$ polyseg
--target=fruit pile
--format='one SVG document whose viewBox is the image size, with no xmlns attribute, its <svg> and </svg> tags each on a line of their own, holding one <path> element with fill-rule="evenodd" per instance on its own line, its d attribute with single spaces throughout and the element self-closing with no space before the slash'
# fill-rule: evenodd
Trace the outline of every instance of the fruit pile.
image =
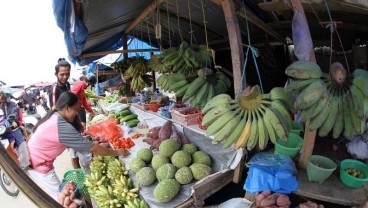
<svg viewBox="0 0 368 208">
<path fill-rule="evenodd" d="M 85 185 L 87 186 L 89 193 L 95 200 L 99 208 L 120 207 L 128 207 L 149 208 L 148 204 L 142 199 L 139 198 L 138 194 L 139 188 L 134 188 L 132 182 L 131 178 L 130 178 L 123 162 L 114 157 L 108 156 L 100 157 L 102 156 L 95 156 L 90 164 L 91 174 L 86 176 Z"/>
<path fill-rule="evenodd" d="M 198 77 L 191 82 L 190 83 L 188 79 L 183 73 L 167 74 L 163 74 L 157 79 L 157 83 L 163 90 L 175 93 L 177 97 L 183 97 L 182 100 L 187 101 L 194 107 L 203 107 L 211 99 L 215 96 L 219 94 L 226 93 L 231 85 L 231 81 L 223 72 L 219 71 L 213 73 L 212 69 L 204 68 L 198 70 Z"/>
<path fill-rule="evenodd" d="M 227 94 L 220 94 L 209 101 L 202 110 L 204 116 L 202 120 L 202 126 L 207 126 L 206 135 L 215 135 L 213 142 L 215 144 L 223 141 L 223 147 L 227 148 L 234 144 L 236 149 L 245 147 L 249 150 L 254 149 L 258 143 L 258 149 L 263 150 L 266 146 L 269 140 L 275 144 L 277 139 L 282 139 L 286 140 L 292 127 L 292 122 L 289 114 L 294 111 L 293 106 L 292 97 L 285 92 L 283 88 L 273 88 L 269 94 L 261 94 L 258 86 L 248 87 L 241 93 L 238 99 L 234 100 Z"/>
<path fill-rule="evenodd" d="M 164 203 L 171 201 L 179 193 L 181 185 L 189 184 L 194 180 L 201 180 L 212 173 L 211 162 L 212 162 L 210 156 L 206 153 L 202 151 L 198 151 L 196 146 L 193 144 L 186 144 L 181 147 L 177 141 L 172 139 L 168 139 L 163 141 L 159 147 L 159 153 L 154 155 L 151 150 L 152 149 L 146 148 L 142 149 L 137 152 L 137 157 L 131 160 L 129 164 L 129 167 L 132 172 L 136 174 L 135 179 L 139 186 L 144 187 L 154 185 L 155 187 L 153 193 L 154 198 L 159 202 Z M 158 184 L 153 184 L 157 180 Z"/>
<path fill-rule="evenodd" d="M 358 170 L 354 168 L 348 168 L 344 170 L 350 175 L 357 178 L 364 178 L 364 174 Z"/>
<path fill-rule="evenodd" d="M 130 107 L 128 104 L 128 106 L 116 112 L 112 112 L 108 115 L 114 117 L 116 120 L 117 124 L 122 124 L 125 122 L 129 127 L 133 127 L 137 126 L 139 122 L 138 117 L 139 116 L 130 111 Z"/>
<path fill-rule="evenodd" d="M 256 206 L 253 208 L 264 208 L 273 207 L 275 208 L 282 207 L 280 208 L 289 207 L 291 204 L 289 197 L 287 195 L 279 193 L 271 193 L 271 192 L 267 190 L 260 193 L 257 193 L 255 196 Z"/>
<path fill-rule="evenodd" d="M 354 133 L 363 133 L 365 126 L 365 120 L 368 115 L 368 72 L 361 69 L 356 69 L 352 74 L 348 74 L 341 63 L 332 63 L 328 74 L 324 74 L 317 64 L 307 61 L 297 61 L 287 67 L 286 74 L 296 80 L 287 87 L 287 91 L 297 95 L 295 103 L 296 108 L 301 111 L 301 115 L 304 120 L 310 120 L 309 127 L 310 130 L 318 130 L 318 135 L 322 137 L 326 136 L 332 131 L 332 138 L 338 138 L 342 132 L 346 138 L 352 139 Z"/>
<path fill-rule="evenodd" d="M 115 138 L 111 141 L 109 142 L 113 145 L 114 149 L 119 149 L 123 148 L 125 149 L 129 149 L 135 145 L 135 144 L 131 139 L 130 137 L 126 138 L 120 137 L 122 138 Z"/>
</svg>

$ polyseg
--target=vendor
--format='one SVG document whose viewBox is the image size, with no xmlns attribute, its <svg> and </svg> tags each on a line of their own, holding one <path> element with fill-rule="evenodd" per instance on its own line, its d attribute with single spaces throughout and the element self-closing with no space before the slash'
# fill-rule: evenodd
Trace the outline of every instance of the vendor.
<svg viewBox="0 0 368 208">
<path fill-rule="evenodd" d="M 78 97 L 74 94 L 68 91 L 61 94 L 55 106 L 55 109 L 49 112 L 34 128 L 34 132 L 31 136 L 28 143 L 29 153 L 31 161 L 31 168 L 26 169 L 27 175 L 40 187 L 48 194 L 56 200 L 57 198 L 60 181 L 55 172 L 53 164 L 56 158 L 63 153 L 66 148 L 71 148 L 81 153 L 90 153 L 101 156 L 114 155 L 116 156 L 121 155 L 125 156 L 129 154 L 129 151 L 125 149 L 121 149 L 115 150 L 103 147 L 81 136 L 80 132 L 78 130 L 79 126 L 73 126 L 72 122 L 78 114 L 79 110 Z"/>
</svg>

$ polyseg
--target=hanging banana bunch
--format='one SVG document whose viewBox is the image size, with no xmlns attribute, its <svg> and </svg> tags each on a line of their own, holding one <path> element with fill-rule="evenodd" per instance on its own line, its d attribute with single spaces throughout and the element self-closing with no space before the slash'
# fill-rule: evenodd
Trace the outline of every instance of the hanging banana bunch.
<svg viewBox="0 0 368 208">
<path fill-rule="evenodd" d="M 165 56 L 159 55 L 152 55 L 150 60 L 148 62 L 148 66 L 151 70 L 162 74 L 168 72 L 168 68 L 163 64 L 163 57 Z"/>
<path fill-rule="evenodd" d="M 153 80 L 151 75 L 147 75 L 147 73 L 151 71 L 147 65 L 147 61 L 144 57 L 136 56 L 137 57 L 132 57 L 130 58 L 131 62 L 131 64 L 127 70 L 125 71 L 124 76 L 125 79 L 132 79 L 131 83 L 131 87 L 133 91 L 138 92 L 142 90 L 143 88 L 147 87 L 151 87 L 152 83 Z"/>
<path fill-rule="evenodd" d="M 246 148 L 250 151 L 257 146 L 261 151 L 265 148 L 269 140 L 275 144 L 277 139 L 287 139 L 288 134 L 292 127 L 292 122 L 290 116 L 290 112 L 294 110 L 293 107 L 292 97 L 286 93 L 284 89 L 279 87 L 272 89 L 269 94 L 261 94 L 259 86 L 247 87 L 235 101 L 227 94 L 220 94 L 208 101 L 201 112 L 205 114 L 201 124 L 207 126 L 206 135 L 214 135 L 213 144 L 223 142 L 223 148 L 227 148 L 234 144 L 235 148 Z"/>
<path fill-rule="evenodd" d="M 301 110 L 301 116 L 304 121 L 310 119 L 309 130 L 318 130 L 318 135 L 322 137 L 326 136 L 331 132 L 333 138 L 337 138 L 343 133 L 345 137 L 351 139 L 354 133 L 362 134 L 365 129 L 365 120 L 368 115 L 368 72 L 361 69 L 357 69 L 349 76 L 343 65 L 337 62 L 333 63 L 328 74 L 324 74 L 317 64 L 307 61 L 296 61 L 286 68 L 286 74 L 296 80 L 287 87 L 287 91 L 297 95 L 295 105 L 298 110 Z"/>
</svg>

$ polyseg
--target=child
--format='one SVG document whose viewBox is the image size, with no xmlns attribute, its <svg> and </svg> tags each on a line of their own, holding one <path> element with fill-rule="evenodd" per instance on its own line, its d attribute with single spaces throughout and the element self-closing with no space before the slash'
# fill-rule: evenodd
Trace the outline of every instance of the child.
<svg viewBox="0 0 368 208">
<path fill-rule="evenodd" d="M 13 150 L 14 148 L 15 140 L 15 136 L 13 134 L 11 130 L 11 125 L 7 119 L 6 120 L 4 116 L 4 112 L 1 108 L 0 110 L 0 125 L 4 125 L 6 128 L 7 129 L 3 136 L 8 139 L 9 143 L 9 145 L 10 145 Z"/>
</svg>

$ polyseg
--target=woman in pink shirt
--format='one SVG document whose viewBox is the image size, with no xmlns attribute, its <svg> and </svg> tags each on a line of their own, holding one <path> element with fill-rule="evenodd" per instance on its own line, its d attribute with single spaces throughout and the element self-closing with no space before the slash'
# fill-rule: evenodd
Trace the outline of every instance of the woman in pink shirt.
<svg viewBox="0 0 368 208">
<path fill-rule="evenodd" d="M 30 157 L 31 161 L 32 169 L 27 169 L 26 172 L 34 181 L 37 184 L 45 190 L 45 192 L 55 199 L 57 199 L 58 187 L 60 185 L 60 181 L 55 172 L 53 164 L 56 158 L 67 148 L 71 148 L 83 154 L 86 153 L 90 153 L 103 156 L 108 155 L 121 155 L 125 156 L 129 154 L 129 151 L 125 149 L 121 149 L 115 150 L 106 148 L 94 143 L 88 139 L 81 136 L 80 132 L 78 130 L 79 127 L 74 127 L 72 123 L 79 110 L 78 97 L 74 94 L 68 91 L 61 94 L 56 104 L 55 109 L 51 111 L 36 125 L 28 143 Z"/>
</svg>

